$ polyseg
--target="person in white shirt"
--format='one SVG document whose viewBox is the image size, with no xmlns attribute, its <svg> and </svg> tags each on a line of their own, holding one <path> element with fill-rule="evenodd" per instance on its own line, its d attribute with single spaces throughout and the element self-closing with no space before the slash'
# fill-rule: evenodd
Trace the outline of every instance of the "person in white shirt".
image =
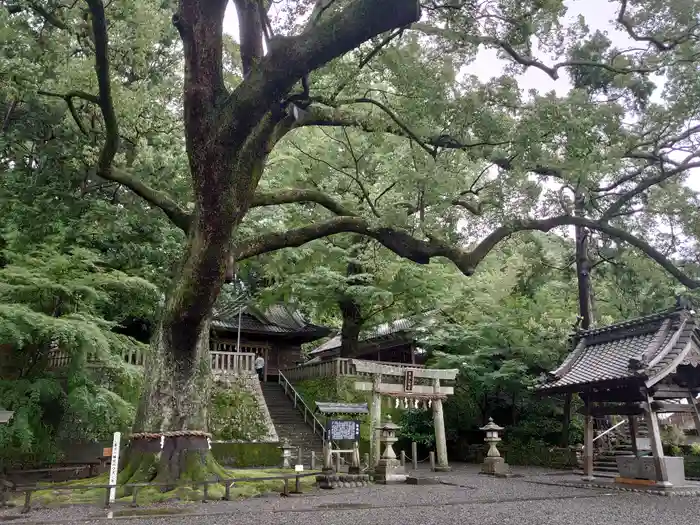
<svg viewBox="0 0 700 525">
<path fill-rule="evenodd" d="M 261 354 L 258 354 L 254 362 L 254 366 L 258 376 L 261 381 L 263 380 L 264 373 L 265 361 Z"/>
</svg>

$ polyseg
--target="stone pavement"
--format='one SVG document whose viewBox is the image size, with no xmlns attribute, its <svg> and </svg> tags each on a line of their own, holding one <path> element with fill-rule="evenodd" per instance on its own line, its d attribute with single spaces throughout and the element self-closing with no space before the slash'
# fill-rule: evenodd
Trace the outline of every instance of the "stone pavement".
<svg viewBox="0 0 700 525">
<path fill-rule="evenodd" d="M 281 525 L 430 525 L 434 524 L 447 525 L 638 525 L 643 522 L 658 525 L 676 525 L 682 523 L 695 523 L 700 512 L 700 498 L 674 498 L 550 485 L 560 474 L 530 468 L 524 469 L 514 468 L 522 477 L 500 479 L 478 475 L 478 466 L 464 465 L 440 476 L 442 485 L 415 485 L 381 486 L 313 492 L 303 496 L 284 498 L 272 496 L 233 502 L 212 502 L 205 504 L 174 504 L 146 509 L 115 509 L 113 519 L 107 520 L 107 511 L 94 507 L 71 507 L 32 511 L 29 515 L 18 517 L 18 510 L 0 511 L 0 520 L 15 524 L 30 523 L 72 524 L 118 522 L 139 525 Z M 429 472 L 421 471 L 421 475 L 432 476 Z M 155 514 L 166 511 L 172 514 Z"/>
</svg>

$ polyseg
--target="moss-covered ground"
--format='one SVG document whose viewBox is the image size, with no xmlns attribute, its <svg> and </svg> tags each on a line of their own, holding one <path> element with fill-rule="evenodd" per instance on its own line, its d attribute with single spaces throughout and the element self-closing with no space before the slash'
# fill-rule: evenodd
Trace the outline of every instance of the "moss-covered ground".
<svg viewBox="0 0 700 525">
<path fill-rule="evenodd" d="M 45 489 L 33 492 L 31 502 L 32 507 L 77 504 L 103 504 L 105 500 L 106 488 L 90 488 L 80 489 L 81 486 L 107 485 L 108 481 L 108 472 L 99 476 L 65 483 L 47 484 Z M 292 469 L 270 469 L 225 469 L 228 478 L 252 479 L 252 481 L 236 481 L 230 489 L 231 499 L 252 497 L 267 493 L 282 493 L 284 481 L 280 479 L 266 480 L 261 478 L 295 473 Z M 137 495 L 137 505 L 145 505 L 168 501 L 201 501 L 203 496 L 203 488 L 189 484 L 164 493 L 157 487 L 144 487 L 139 489 Z M 225 493 L 225 487 L 221 484 L 211 484 L 208 488 L 208 499 L 221 499 Z M 131 503 L 133 495 L 124 488 L 119 487 L 115 498 L 117 502 Z M 307 491 L 315 486 L 315 476 L 301 477 L 302 490 Z M 24 504 L 24 495 L 19 495 L 11 501 L 19 507 Z M 289 480 L 289 490 L 294 490 L 294 479 Z M 61 490 L 62 486 L 72 490 Z"/>
</svg>

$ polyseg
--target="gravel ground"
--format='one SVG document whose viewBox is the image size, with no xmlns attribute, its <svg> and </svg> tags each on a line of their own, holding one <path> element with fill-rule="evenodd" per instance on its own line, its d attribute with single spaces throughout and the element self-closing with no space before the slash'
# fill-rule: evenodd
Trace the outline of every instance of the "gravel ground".
<svg viewBox="0 0 700 525">
<path fill-rule="evenodd" d="M 0 520 L 19 525 L 23 523 L 83 524 L 113 521 L 138 525 L 242 525 L 246 524 L 265 525 L 433 525 L 492 525 L 596 525 L 653 523 L 657 525 L 695 524 L 700 511 L 700 498 L 671 498 L 647 495 L 544 485 L 532 483 L 538 481 L 556 482 L 557 476 L 551 476 L 541 469 L 513 469 L 524 477 L 497 479 L 478 475 L 473 465 L 439 476 L 448 485 L 382 486 L 316 492 L 290 498 L 264 497 L 235 502 L 212 502 L 205 504 L 171 504 L 157 508 L 179 512 L 171 515 L 125 516 L 120 511 L 145 513 L 148 509 L 114 509 L 115 520 L 107 520 L 107 511 L 94 507 L 71 507 L 37 510 L 22 516 L 14 509 L 0 512 Z"/>
</svg>

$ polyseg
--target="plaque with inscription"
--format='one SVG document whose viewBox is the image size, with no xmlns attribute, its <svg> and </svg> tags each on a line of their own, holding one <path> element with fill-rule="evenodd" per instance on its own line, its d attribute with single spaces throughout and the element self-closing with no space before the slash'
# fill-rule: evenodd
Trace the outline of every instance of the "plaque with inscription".
<svg viewBox="0 0 700 525">
<path fill-rule="evenodd" d="M 413 390 L 414 382 L 414 371 L 412 370 L 408 370 L 405 372 L 404 381 L 404 389 L 406 392 L 410 392 Z"/>
<path fill-rule="evenodd" d="M 327 432 L 330 440 L 345 440 L 358 441 L 360 437 L 360 425 L 359 421 L 351 420 L 337 420 L 333 419 L 328 421 Z"/>
</svg>

